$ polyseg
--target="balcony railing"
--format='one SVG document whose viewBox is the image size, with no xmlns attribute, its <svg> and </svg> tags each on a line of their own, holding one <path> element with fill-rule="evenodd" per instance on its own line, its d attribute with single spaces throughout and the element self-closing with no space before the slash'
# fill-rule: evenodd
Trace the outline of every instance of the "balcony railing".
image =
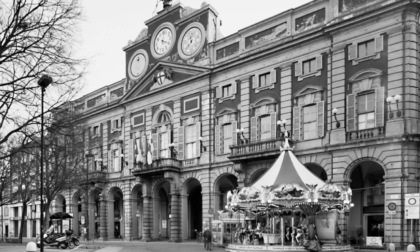
<svg viewBox="0 0 420 252">
<path fill-rule="evenodd" d="M 376 127 L 378 128 L 373 128 L 355 131 L 349 132 L 346 133 L 346 141 L 351 141 L 364 140 L 377 138 L 386 136 L 385 135 L 385 127 Z"/>
<path fill-rule="evenodd" d="M 233 160 L 238 159 L 254 159 L 263 156 L 279 155 L 280 151 L 279 147 L 280 147 L 281 140 L 279 137 L 278 139 L 274 139 L 263 141 L 246 144 L 243 144 L 234 146 L 230 146 L 231 152 L 229 159 Z"/>
<path fill-rule="evenodd" d="M 89 171 L 88 173 L 85 171 L 80 171 L 77 175 L 76 177 L 77 181 L 81 182 L 83 185 L 87 181 L 90 183 L 98 183 L 105 182 L 107 178 L 107 173 L 103 171 Z"/>
<path fill-rule="evenodd" d="M 162 158 L 160 159 L 154 160 L 152 164 L 148 165 L 144 164 L 140 165 L 132 171 L 133 175 L 149 175 L 161 173 L 167 171 L 175 171 L 179 172 L 182 166 L 182 162 L 178 160 L 171 158 Z"/>
</svg>

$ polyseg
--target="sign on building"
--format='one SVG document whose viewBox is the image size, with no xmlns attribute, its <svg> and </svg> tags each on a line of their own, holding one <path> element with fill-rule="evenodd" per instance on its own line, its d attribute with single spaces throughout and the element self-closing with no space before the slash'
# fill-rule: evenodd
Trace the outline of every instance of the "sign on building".
<svg viewBox="0 0 420 252">
<path fill-rule="evenodd" d="M 419 219 L 420 213 L 420 201 L 419 203 L 420 198 L 420 194 L 418 193 L 412 193 L 408 194 L 405 194 L 405 219 Z"/>
</svg>

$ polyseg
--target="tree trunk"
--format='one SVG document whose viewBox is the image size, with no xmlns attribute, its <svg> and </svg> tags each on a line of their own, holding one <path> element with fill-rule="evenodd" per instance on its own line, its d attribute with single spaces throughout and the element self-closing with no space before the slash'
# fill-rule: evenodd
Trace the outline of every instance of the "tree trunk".
<svg viewBox="0 0 420 252">
<path fill-rule="evenodd" d="M 26 220 L 27 212 L 27 201 L 23 202 L 22 203 L 22 213 L 20 225 L 19 236 L 19 243 L 22 243 L 23 233 L 24 227 L 25 229 L 25 224 L 27 224 Z"/>
</svg>

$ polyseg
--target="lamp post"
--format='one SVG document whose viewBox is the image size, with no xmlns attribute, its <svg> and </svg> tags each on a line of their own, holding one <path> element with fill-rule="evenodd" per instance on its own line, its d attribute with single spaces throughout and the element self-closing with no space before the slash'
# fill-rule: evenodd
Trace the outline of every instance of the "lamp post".
<svg viewBox="0 0 420 252">
<path fill-rule="evenodd" d="M 85 218 L 86 228 L 86 240 L 88 240 L 89 236 L 89 204 L 88 200 L 89 186 L 89 158 L 94 156 L 94 155 L 88 152 L 85 155 L 87 164 L 86 171 L 86 209 L 87 209 Z"/>
<path fill-rule="evenodd" d="M 46 89 L 52 81 L 51 77 L 47 75 L 43 75 L 38 81 L 38 84 L 41 88 L 41 147 L 40 174 L 40 207 L 41 211 L 40 216 L 40 251 L 42 252 L 44 251 L 43 244 L 43 190 L 43 170 L 44 148 L 44 94 Z"/>
</svg>

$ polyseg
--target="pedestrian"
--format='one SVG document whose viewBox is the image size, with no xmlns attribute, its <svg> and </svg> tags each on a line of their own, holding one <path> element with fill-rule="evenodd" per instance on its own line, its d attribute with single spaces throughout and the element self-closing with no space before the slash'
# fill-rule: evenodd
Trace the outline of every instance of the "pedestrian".
<svg viewBox="0 0 420 252">
<path fill-rule="evenodd" d="M 212 236 L 211 232 L 208 227 L 206 227 L 204 232 L 203 234 L 204 242 L 204 246 L 206 250 L 210 250 L 211 251 Z"/>
</svg>

